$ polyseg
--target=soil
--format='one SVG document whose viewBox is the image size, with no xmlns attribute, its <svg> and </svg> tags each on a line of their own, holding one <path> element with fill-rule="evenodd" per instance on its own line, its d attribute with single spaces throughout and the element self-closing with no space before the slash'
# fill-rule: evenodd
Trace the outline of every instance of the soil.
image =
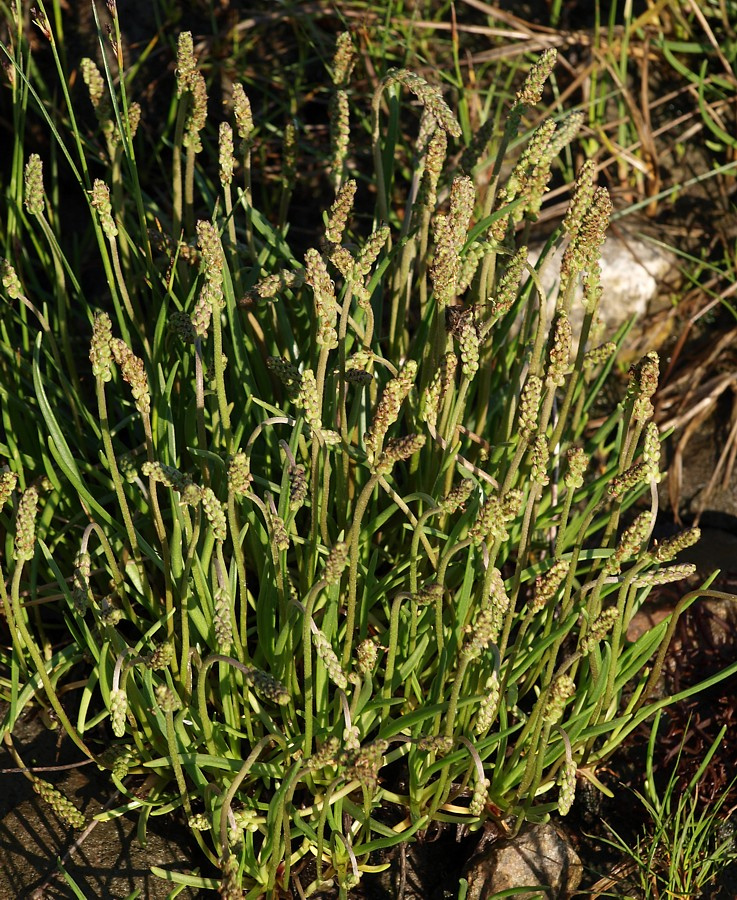
<svg viewBox="0 0 737 900">
<path fill-rule="evenodd" d="M 149 819 L 145 847 L 137 839 L 137 815 L 131 814 L 103 822 L 93 822 L 93 816 L 122 803 L 106 775 L 92 765 L 76 766 L 81 753 L 60 731 L 50 729 L 36 710 L 20 718 L 14 729 L 13 741 L 25 764 L 64 793 L 85 815 L 89 826 L 82 832 L 74 831 L 62 822 L 34 791 L 28 779 L 18 771 L 16 762 L 5 745 L 0 748 L 0 773 L 3 791 L 0 795 L 0 897 L 34 900 L 59 900 L 75 896 L 60 870 L 59 860 L 84 897 L 122 900 L 138 889 L 140 898 L 162 900 L 169 896 L 173 886 L 151 874 L 152 865 L 183 872 L 192 870 L 192 860 L 199 859 L 199 852 L 186 828 L 170 820 Z M 187 900 L 197 900 L 201 893 L 186 888 L 178 896 Z"/>
</svg>

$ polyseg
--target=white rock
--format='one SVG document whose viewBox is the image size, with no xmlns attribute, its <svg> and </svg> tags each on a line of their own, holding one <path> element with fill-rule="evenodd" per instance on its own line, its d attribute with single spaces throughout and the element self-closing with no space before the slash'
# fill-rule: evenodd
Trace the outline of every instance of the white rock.
<svg viewBox="0 0 737 900">
<path fill-rule="evenodd" d="M 616 232 L 610 232 L 603 245 L 601 259 L 601 281 L 603 290 L 599 310 L 599 317 L 610 334 L 632 316 L 643 317 L 650 301 L 656 296 L 660 285 L 677 271 L 677 263 L 675 255 L 645 239 L 624 231 L 618 227 Z M 559 287 L 559 271 L 566 243 L 562 243 L 551 250 L 542 265 L 541 281 L 549 300 L 551 314 L 554 309 Z M 571 320 L 575 330 L 583 318 L 582 294 L 580 283 L 571 310 Z M 545 244 L 535 244 L 530 246 L 529 259 L 534 266 L 539 259 Z"/>
</svg>

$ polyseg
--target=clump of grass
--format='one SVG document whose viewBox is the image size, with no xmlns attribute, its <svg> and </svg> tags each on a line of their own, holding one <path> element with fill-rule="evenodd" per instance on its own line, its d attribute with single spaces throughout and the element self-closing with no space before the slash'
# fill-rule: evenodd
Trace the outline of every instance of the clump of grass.
<svg viewBox="0 0 737 900">
<path fill-rule="evenodd" d="M 114 57 L 83 65 L 100 133 L 82 136 L 70 97 L 60 119 L 26 73 L 28 49 L 20 34 L 9 53 L 19 124 L 36 105 L 82 190 L 106 282 L 85 293 L 64 250 L 40 158 L 22 163 L 22 130 L 18 131 L 11 184 L 16 216 L 4 250 L 3 367 L 8 398 L 1 498 L 16 509 L 7 515 L 2 600 L 13 636 L 4 734 L 33 699 L 50 706 L 79 750 L 107 770 L 123 799 L 106 817 L 140 809 L 142 831 L 150 814 L 184 815 L 203 853 L 193 873 L 157 872 L 171 881 L 256 899 L 297 881 L 306 896 L 336 884 L 343 896 L 376 866 L 374 855 L 441 821 L 478 828 L 489 818 L 504 832 L 570 809 L 577 777 L 590 779 L 633 729 L 673 698 L 650 700 L 678 614 L 708 588 L 687 595 L 672 618 L 631 643 L 626 628 L 653 585 L 685 578 L 693 569 L 670 562 L 699 536 L 695 529 L 659 546 L 650 541 L 657 508 L 659 434 L 651 419 L 659 362 L 652 353 L 631 369 L 628 395 L 596 430 L 588 417 L 613 363 L 617 342 L 594 338 L 600 289 L 598 255 L 612 206 L 584 165 L 560 233 L 569 239 L 553 321 L 523 243 L 539 212 L 554 161 L 581 121 L 542 122 L 507 177 L 502 165 L 556 62 L 552 50 L 540 56 L 514 100 L 501 133 L 467 150 L 463 175 L 447 159 L 461 128 L 440 90 L 406 68 L 389 70 L 367 102 L 374 176 L 360 182 L 350 163 L 350 120 L 363 101 L 350 95 L 352 41 L 342 36 L 334 59 L 330 173 L 336 194 L 325 202 L 324 232 L 299 259 L 288 242 L 289 197 L 299 166 L 295 133 L 286 128 L 280 194 L 273 224 L 253 206 L 250 160 L 257 134 L 245 92 L 236 87 L 231 121 L 212 127 L 206 86 L 187 31 L 179 37 L 167 201 L 139 178 L 131 87 L 125 79 L 117 14 L 113 6 Z M 409 184 L 396 171 L 397 121 L 411 110 L 419 117 Z M 61 686 L 79 666 L 88 679 L 77 703 L 61 702 Z M 581 331 L 574 341 L 568 314 L 580 281 L 586 307 Z M 88 333 L 84 359 L 66 329 L 73 320 Z M 356 214 L 356 197 L 376 205 L 372 223 Z M 217 167 L 199 163 L 206 145 L 218 141 Z M 46 33 L 63 85 L 66 77 L 51 27 Z M 633 520 L 629 510 L 649 488 L 649 503 Z M 488 169 L 492 180 L 477 185 L 472 173 Z M 198 872 L 209 861 L 219 878 Z M 29 427 L 29 406 L 43 424 Z M 302 884 L 308 860 L 317 870 Z"/>
<path fill-rule="evenodd" d="M 730 818 L 733 811 L 723 809 L 733 785 L 729 785 L 724 792 L 705 808 L 700 798 L 702 780 L 711 760 L 724 738 L 728 726 L 723 726 L 685 789 L 679 777 L 679 766 L 683 749 L 682 745 L 664 787 L 659 790 L 654 764 L 660 715 L 658 711 L 653 723 L 647 749 L 644 793 L 634 792 L 646 815 L 646 825 L 633 844 L 608 826 L 611 838 L 606 841 L 629 858 L 629 864 L 625 866 L 626 880 L 644 900 L 664 896 L 684 897 L 701 896 L 706 889 L 715 888 L 720 874 L 737 860 L 737 852 Z M 599 885 L 615 886 L 613 879 L 604 879 Z"/>
</svg>

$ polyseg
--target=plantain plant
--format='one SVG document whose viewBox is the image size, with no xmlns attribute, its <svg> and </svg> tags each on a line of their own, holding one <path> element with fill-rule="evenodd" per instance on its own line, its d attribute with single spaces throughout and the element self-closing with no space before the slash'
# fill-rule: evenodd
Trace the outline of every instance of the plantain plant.
<svg viewBox="0 0 737 900">
<path fill-rule="evenodd" d="M 526 127 L 556 60 L 554 50 L 543 53 L 514 97 L 502 132 L 465 136 L 439 89 L 408 69 L 386 71 L 366 105 L 367 131 L 353 124 L 364 104 L 351 87 L 356 54 L 349 34 L 339 36 L 331 69 L 330 147 L 323 160 L 333 193 L 324 201 L 324 227 L 304 253 L 290 243 L 290 199 L 304 138 L 287 126 L 271 221 L 255 207 L 251 160 L 260 136 L 245 90 L 236 83 L 226 120 L 215 122 L 190 32 L 180 34 L 164 168 L 142 164 L 141 115 L 124 62 L 117 8 L 112 4 L 111 46 L 101 37 L 102 69 L 89 58 L 79 66 L 97 126 L 87 134 L 43 3 L 34 13 L 56 65 L 62 99 L 54 106 L 35 71 L 17 10 L 6 55 L 16 118 L 3 265 L 2 371 L 4 426 L 2 603 L 13 640 L 3 685 L 10 704 L 1 729 L 11 745 L 14 725 L 32 701 L 49 708 L 82 754 L 108 773 L 121 802 L 97 818 L 139 810 L 142 834 L 151 815 L 184 816 L 202 852 L 189 872 L 153 870 L 174 884 L 219 890 L 223 897 L 266 897 L 297 884 L 305 897 L 336 885 L 342 896 L 382 863 L 379 854 L 439 822 L 479 828 L 490 819 L 502 833 L 571 809 L 577 778 L 590 779 L 642 721 L 675 698 L 651 699 L 679 613 L 709 588 L 687 593 L 672 617 L 631 642 L 627 627 L 654 585 L 686 579 L 694 570 L 672 560 L 699 537 L 695 528 L 659 544 L 650 540 L 657 510 L 660 438 L 652 417 L 659 358 L 652 352 L 630 370 L 626 396 L 602 417 L 600 399 L 625 330 L 602 342 L 595 317 L 601 293 L 598 257 L 612 205 L 589 163 L 582 166 L 566 217 L 550 243 L 567 242 L 553 311 L 526 249 L 557 156 L 581 127 L 579 115 Z M 85 257 L 69 255 L 56 179 L 65 165 L 89 214 Z M 53 147 L 51 176 L 39 155 L 23 153 L 28 111 L 44 117 Z M 48 784 L 28 775 L 61 816 L 80 827 L 86 817 Z M 373 174 L 353 168 L 357 140 L 370 149 Z M 64 685 L 82 673 L 86 687 L 62 700 Z M 574 335 L 571 309 L 583 303 L 583 323 Z M 412 116 L 419 120 L 411 145 L 401 143 Z"/>
</svg>

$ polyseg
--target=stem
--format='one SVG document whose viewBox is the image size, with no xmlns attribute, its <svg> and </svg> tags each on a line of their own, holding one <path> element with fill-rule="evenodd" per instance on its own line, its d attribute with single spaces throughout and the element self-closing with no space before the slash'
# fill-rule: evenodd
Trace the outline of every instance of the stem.
<svg viewBox="0 0 737 900">
<path fill-rule="evenodd" d="M 307 759 L 312 755 L 313 709 L 314 690 L 313 677 L 311 627 L 313 623 L 312 615 L 315 603 L 321 591 L 327 586 L 327 582 L 323 579 L 313 585 L 304 603 L 302 630 L 303 654 L 304 715 L 303 759 Z"/>
<path fill-rule="evenodd" d="M 371 495 L 380 479 L 379 474 L 372 474 L 362 491 L 356 503 L 353 522 L 350 533 L 349 544 L 350 548 L 349 555 L 349 589 L 347 601 L 345 640 L 342 659 L 342 667 L 347 668 L 352 655 L 355 626 L 356 608 L 359 542 L 362 520 L 367 508 Z"/>
<path fill-rule="evenodd" d="M 69 719 L 60 701 L 47 671 L 45 663 L 28 630 L 24 621 L 19 598 L 19 589 L 23 563 L 19 561 L 14 571 L 10 597 L 16 627 L 21 638 L 33 661 L 49 701 L 59 719 L 64 730 L 69 736 L 77 747 L 90 759 L 95 760 L 95 756 L 86 745 Z"/>
<path fill-rule="evenodd" d="M 98 377 L 96 381 L 96 391 L 101 431 L 105 453 L 116 496 L 129 542 L 138 569 L 145 597 L 151 602 L 152 611 L 155 607 L 153 595 L 143 563 L 137 536 L 123 488 L 122 481 L 117 465 L 115 454 L 112 442 L 106 404 L 106 400 L 103 379 Z"/>
<path fill-rule="evenodd" d="M 412 593 L 402 592 L 396 595 L 391 608 L 389 645 L 386 658 L 383 697 L 388 701 L 392 695 L 392 680 L 394 673 L 399 630 L 399 613 L 402 599 L 412 599 Z M 385 703 L 382 712 L 382 719 L 387 721 L 389 714 L 389 704 Z"/>
</svg>

